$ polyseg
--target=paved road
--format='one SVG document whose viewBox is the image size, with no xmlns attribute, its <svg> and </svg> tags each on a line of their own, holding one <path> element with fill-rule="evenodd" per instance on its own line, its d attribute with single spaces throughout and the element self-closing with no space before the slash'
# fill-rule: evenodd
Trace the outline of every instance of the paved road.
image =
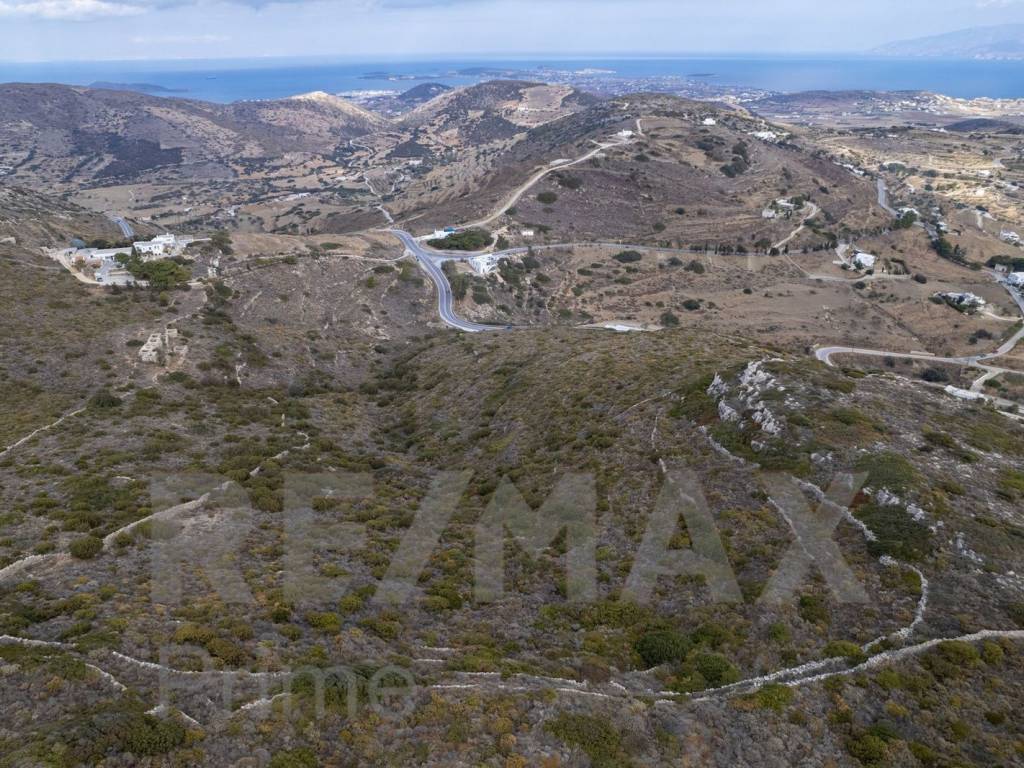
<svg viewBox="0 0 1024 768">
<path fill-rule="evenodd" d="M 877 181 L 878 201 L 879 206 L 883 208 L 888 213 L 894 217 L 898 217 L 899 216 L 898 212 L 891 207 L 888 202 L 888 191 L 884 179 L 878 177 Z"/>
<path fill-rule="evenodd" d="M 442 321 L 451 327 L 470 333 L 489 331 L 508 330 L 509 326 L 484 325 L 465 320 L 456 315 L 453 308 L 453 296 L 451 286 L 440 265 L 444 259 L 431 253 L 410 234 L 401 230 L 393 229 L 389 231 L 401 241 L 409 252 L 413 254 L 419 265 L 436 286 L 438 294 L 438 311 Z"/>
<path fill-rule="evenodd" d="M 132 227 L 125 218 L 115 214 L 108 214 L 108 216 L 120 229 L 124 237 L 129 240 L 134 237 L 134 231 Z"/>
</svg>

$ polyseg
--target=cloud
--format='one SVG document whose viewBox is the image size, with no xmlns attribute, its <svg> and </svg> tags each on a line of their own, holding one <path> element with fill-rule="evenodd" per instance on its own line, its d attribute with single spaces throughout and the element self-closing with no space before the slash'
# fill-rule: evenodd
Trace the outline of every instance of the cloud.
<svg viewBox="0 0 1024 768">
<path fill-rule="evenodd" d="M 145 8 L 134 3 L 106 0 L 0 0 L 0 17 L 22 17 L 55 20 L 84 20 L 109 17 L 133 16 L 144 12 Z"/>
</svg>

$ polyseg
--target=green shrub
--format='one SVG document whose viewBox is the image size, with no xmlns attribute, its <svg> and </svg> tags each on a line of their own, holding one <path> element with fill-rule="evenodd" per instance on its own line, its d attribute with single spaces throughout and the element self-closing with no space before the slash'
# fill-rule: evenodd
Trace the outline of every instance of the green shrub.
<svg viewBox="0 0 1024 768">
<path fill-rule="evenodd" d="M 170 718 L 165 719 L 142 713 L 126 713 L 113 716 L 97 716 L 98 724 L 103 735 L 98 741 L 103 741 L 117 752 L 130 753 L 137 757 L 146 757 L 163 755 L 183 745 L 187 735 L 185 729 L 176 719 Z"/>
<path fill-rule="evenodd" d="M 819 595 L 805 594 L 800 596 L 798 603 L 798 612 L 801 618 L 805 621 L 816 624 L 826 624 L 830 623 L 830 614 L 825 599 Z"/>
<path fill-rule="evenodd" d="M 866 659 L 866 655 L 862 649 L 858 644 L 847 641 L 836 640 L 829 642 L 823 650 L 823 653 L 826 658 L 844 658 L 852 665 L 861 663 Z"/>
<path fill-rule="evenodd" d="M 624 768 L 632 764 L 622 749 L 621 736 L 612 723 L 605 717 L 565 713 L 560 713 L 557 717 L 547 722 L 544 727 L 550 734 L 571 746 L 577 747 L 589 757 L 593 768 Z"/>
<path fill-rule="evenodd" d="M 703 678 L 709 688 L 715 688 L 737 682 L 740 676 L 738 671 L 723 655 L 710 653 L 697 654 L 694 660 L 694 666 L 696 670 Z"/>
<path fill-rule="evenodd" d="M 69 549 L 72 556 L 78 559 L 86 560 L 96 557 L 103 550 L 103 544 L 102 540 L 94 536 L 87 536 L 75 540 L 71 543 Z"/>
<path fill-rule="evenodd" d="M 774 683 L 766 685 L 761 688 L 754 694 L 753 698 L 759 707 L 779 712 L 785 709 L 792 701 L 795 695 L 794 691 L 791 687 L 781 684 Z"/>
<path fill-rule="evenodd" d="M 681 661 L 685 658 L 691 647 L 689 640 L 674 630 L 660 630 L 646 633 L 637 642 L 635 646 L 636 650 L 648 668 Z"/>
<path fill-rule="evenodd" d="M 929 527 L 914 519 L 899 505 L 881 505 L 871 502 L 855 509 L 855 516 L 871 530 L 877 539 L 868 543 L 869 552 L 876 556 L 887 555 L 901 560 L 912 561 L 922 560 L 932 552 L 934 545 Z"/>
<path fill-rule="evenodd" d="M 472 251 L 482 250 L 491 245 L 493 238 L 490 232 L 484 229 L 476 228 L 450 234 L 442 239 L 431 240 L 427 243 L 430 247 L 443 250 Z"/>
<path fill-rule="evenodd" d="M 981 655 L 975 646 L 967 642 L 950 640 L 941 643 L 923 657 L 922 665 L 938 678 L 943 679 L 958 677 L 964 674 L 966 670 L 976 667 L 981 663 Z"/>
<path fill-rule="evenodd" d="M 317 757 L 311 750 L 304 748 L 281 751 L 277 752 L 269 762 L 268 768 L 317 768 L 319 764 Z"/>
<path fill-rule="evenodd" d="M 545 205 L 552 205 L 559 199 L 556 193 L 549 191 L 545 191 L 537 194 L 537 201 Z"/>
<path fill-rule="evenodd" d="M 849 738 L 846 743 L 847 751 L 855 758 L 865 765 L 874 765 L 881 764 L 888 754 L 888 749 L 885 740 L 871 733 L 865 733 L 859 736 Z"/>
<path fill-rule="evenodd" d="M 337 613 L 329 612 L 324 612 L 320 613 L 312 612 L 306 615 L 306 621 L 313 627 L 319 630 L 330 633 L 336 633 L 340 631 L 341 627 L 341 620 Z"/>
<path fill-rule="evenodd" d="M 626 250 L 614 255 L 613 258 L 621 263 L 633 263 L 641 261 L 642 257 L 642 254 L 634 250 Z"/>
<path fill-rule="evenodd" d="M 123 401 L 118 397 L 105 388 L 96 392 L 89 400 L 89 407 L 96 409 L 110 409 L 115 408 L 121 405 Z"/>
</svg>

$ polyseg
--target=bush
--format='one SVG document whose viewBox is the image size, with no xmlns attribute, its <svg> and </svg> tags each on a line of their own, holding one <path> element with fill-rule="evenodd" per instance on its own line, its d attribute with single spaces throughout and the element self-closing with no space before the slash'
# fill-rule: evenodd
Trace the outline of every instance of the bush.
<svg viewBox="0 0 1024 768">
<path fill-rule="evenodd" d="M 888 750 L 885 740 L 871 733 L 865 733 L 857 737 L 849 738 L 846 744 L 848 752 L 863 764 L 868 765 L 880 764 L 886 758 Z"/>
<path fill-rule="evenodd" d="M 844 658 L 852 665 L 859 664 L 865 660 L 866 656 L 861 647 L 855 643 L 847 641 L 830 641 L 824 649 L 823 653 L 826 658 Z"/>
<path fill-rule="evenodd" d="M 694 660 L 695 669 L 703 677 L 709 688 L 715 688 L 737 682 L 740 676 L 738 671 L 723 655 L 711 653 L 698 654 Z"/>
<path fill-rule="evenodd" d="M 537 194 L 537 201 L 545 205 L 550 205 L 554 203 L 558 200 L 558 196 L 554 192 L 547 191 Z"/>
<path fill-rule="evenodd" d="M 887 555 L 901 560 L 918 561 L 929 555 L 933 548 L 931 533 L 927 526 L 913 519 L 904 508 L 898 505 L 879 505 L 872 502 L 857 508 L 854 515 L 865 524 L 877 538 L 868 543 L 868 551 L 875 556 Z"/>
<path fill-rule="evenodd" d="M 680 324 L 680 320 L 675 314 L 670 311 L 666 311 L 660 316 L 661 324 L 665 327 L 675 327 Z"/>
<path fill-rule="evenodd" d="M 943 384 L 949 381 L 949 374 L 940 368 L 927 368 L 921 375 L 922 379 L 932 384 Z"/>
<path fill-rule="evenodd" d="M 115 408 L 121 405 L 123 401 L 118 397 L 105 388 L 95 393 L 90 399 L 89 406 L 98 409 L 108 409 Z"/>
<path fill-rule="evenodd" d="M 471 229 L 450 234 L 442 239 L 434 239 L 427 242 L 429 246 L 436 249 L 462 251 L 475 251 L 482 250 L 491 245 L 493 239 L 491 233 L 484 229 Z"/>
<path fill-rule="evenodd" d="M 632 764 L 622 750 L 621 736 L 612 723 L 605 717 L 565 713 L 561 713 L 545 724 L 545 730 L 568 745 L 577 747 L 587 755 L 593 768 L 623 768 Z"/>
<path fill-rule="evenodd" d="M 758 706 L 764 709 L 770 709 L 777 712 L 780 712 L 791 703 L 795 695 L 793 689 L 788 686 L 778 683 L 765 685 L 756 692 L 753 697 Z"/>
<path fill-rule="evenodd" d="M 683 661 L 690 649 L 690 644 L 689 640 L 674 630 L 661 630 L 646 633 L 636 643 L 636 650 L 648 668 L 659 666 L 663 664 Z"/>
<path fill-rule="evenodd" d="M 805 621 L 816 624 L 820 623 L 827 624 L 830 620 L 830 613 L 823 597 L 816 595 L 807 594 L 799 596 L 798 605 L 798 612 L 801 618 Z"/>
<path fill-rule="evenodd" d="M 701 305 L 700 300 L 694 299 L 686 299 L 682 304 L 683 308 L 689 311 L 696 311 L 700 309 Z"/>
<path fill-rule="evenodd" d="M 613 258 L 621 263 L 632 263 L 639 262 L 642 258 L 642 254 L 634 250 L 626 250 L 614 255 Z"/>
<path fill-rule="evenodd" d="M 268 768 L 316 768 L 319 764 L 317 757 L 311 750 L 304 748 L 281 751 L 276 753 L 268 764 Z"/>
<path fill-rule="evenodd" d="M 306 615 L 306 621 L 313 627 L 322 631 L 330 633 L 336 633 L 340 631 L 341 625 L 340 617 L 336 613 L 330 612 L 319 613 L 313 612 Z"/>
<path fill-rule="evenodd" d="M 94 536 L 87 536 L 73 541 L 70 546 L 70 552 L 73 557 L 84 560 L 92 559 L 98 555 L 103 549 L 103 544 L 102 540 Z"/>
</svg>

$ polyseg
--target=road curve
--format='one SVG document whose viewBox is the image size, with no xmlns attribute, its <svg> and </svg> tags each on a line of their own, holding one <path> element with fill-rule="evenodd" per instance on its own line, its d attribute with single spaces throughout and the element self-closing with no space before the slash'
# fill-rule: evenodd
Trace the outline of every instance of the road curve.
<svg viewBox="0 0 1024 768">
<path fill-rule="evenodd" d="M 134 231 L 132 227 L 124 217 L 114 214 L 108 214 L 109 219 L 118 226 L 125 238 L 131 240 L 134 236 Z"/>
<path fill-rule="evenodd" d="M 888 191 L 886 183 L 880 176 L 876 182 L 878 197 L 878 205 L 893 217 L 898 217 L 899 213 L 888 204 Z"/>
<path fill-rule="evenodd" d="M 470 333 L 505 330 L 509 330 L 510 326 L 485 325 L 462 319 L 453 310 L 453 296 L 451 286 L 440 265 L 443 260 L 431 254 L 410 233 L 400 230 L 392 229 L 388 231 L 400 240 L 408 252 L 412 253 L 421 268 L 436 286 L 438 295 L 438 312 L 442 321 L 450 327 Z"/>
</svg>

